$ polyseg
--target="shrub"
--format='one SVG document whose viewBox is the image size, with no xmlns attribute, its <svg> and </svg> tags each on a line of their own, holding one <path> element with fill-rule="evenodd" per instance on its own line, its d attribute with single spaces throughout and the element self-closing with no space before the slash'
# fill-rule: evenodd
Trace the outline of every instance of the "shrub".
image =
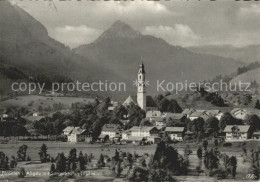
<svg viewBox="0 0 260 182">
<path fill-rule="evenodd" d="M 224 142 L 223 147 L 228 147 L 232 146 L 232 143 L 225 143 Z"/>
</svg>

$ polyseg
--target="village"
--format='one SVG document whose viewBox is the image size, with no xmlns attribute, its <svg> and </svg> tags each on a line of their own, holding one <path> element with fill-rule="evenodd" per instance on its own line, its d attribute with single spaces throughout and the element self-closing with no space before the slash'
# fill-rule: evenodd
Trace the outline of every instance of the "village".
<svg viewBox="0 0 260 182">
<path fill-rule="evenodd" d="M 104 178 L 109 181 L 127 179 L 131 181 L 152 179 L 156 182 L 161 173 L 164 173 L 167 167 L 153 177 L 149 177 L 154 170 L 158 170 L 157 163 L 152 161 L 165 157 L 170 158 L 160 165 L 181 165 L 178 169 L 171 169 L 171 174 L 164 177 L 167 181 L 181 180 L 191 178 L 187 181 L 192 181 L 196 179 L 204 180 L 225 179 L 258 179 L 259 150 L 260 132 L 260 111 L 258 107 L 252 108 L 246 107 L 226 109 L 222 111 L 222 107 L 205 109 L 195 108 L 181 108 L 176 101 L 167 99 L 162 94 L 155 97 L 146 94 L 146 71 L 142 62 L 138 68 L 137 81 L 137 96 L 129 96 L 121 103 L 107 98 L 103 100 L 93 99 L 89 102 L 85 99 L 81 102 L 71 103 L 70 109 L 65 108 L 61 103 L 53 104 L 53 108 L 45 108 L 39 107 L 28 112 L 23 109 L 16 110 L 6 109 L 1 114 L 1 137 L 2 160 L 0 167 L 3 171 L 9 169 L 17 173 L 5 179 L 14 180 L 16 176 L 33 181 L 37 179 L 31 174 L 40 173 L 43 179 L 54 179 L 69 178 L 95 180 L 100 180 Z M 64 96 L 54 96 L 48 95 L 46 101 L 52 101 L 56 98 L 63 98 Z M 14 148 L 19 148 L 16 159 Z M 40 172 L 36 170 L 39 165 L 43 166 Z M 12 155 L 9 164 L 7 154 Z M 40 150 L 39 155 L 35 155 L 35 150 Z M 43 97 L 39 97 L 39 102 L 43 102 Z M 157 154 L 161 150 L 164 154 Z M 220 165 L 226 166 L 223 170 Z M 173 155 L 177 159 L 172 159 Z M 142 173 L 146 175 L 138 176 Z"/>
<path fill-rule="evenodd" d="M 141 64 L 138 72 L 138 77 L 137 96 L 129 96 L 122 105 L 126 107 L 132 104 L 138 105 L 142 109 L 146 111 L 146 116 L 143 120 L 148 122 L 148 124 L 140 126 L 133 126 L 132 128 L 125 130 L 123 126 L 129 123 L 128 116 L 123 116 L 127 119 L 122 119 L 120 124 L 105 124 L 102 128 L 101 133 L 96 140 L 99 142 L 114 142 L 120 144 L 132 143 L 141 144 L 147 143 L 148 144 L 160 143 L 163 138 L 168 138 L 173 141 L 184 141 L 193 139 L 195 134 L 186 127 L 184 127 L 186 119 L 193 121 L 200 118 L 206 121 L 211 118 L 216 118 L 219 122 L 224 114 L 221 110 L 213 109 L 204 109 L 204 110 L 192 108 L 186 108 L 181 113 L 161 112 L 158 107 L 152 96 L 146 95 L 145 74 L 144 64 Z M 226 125 L 221 133 L 216 137 L 226 141 L 239 141 L 256 140 L 260 139 L 260 131 L 256 130 L 249 125 L 244 124 L 242 125 Z M 69 126 L 63 130 L 64 134 L 68 138 L 68 142 L 88 142 L 92 141 L 90 133 L 79 127 Z M 260 117 L 260 110 L 255 108 L 234 108 L 230 113 L 235 119 L 242 120 L 246 120 L 247 117 L 254 115 Z M 109 112 L 113 112 L 116 107 L 118 107 L 119 103 L 111 100 L 111 106 L 107 108 Z M 177 126 L 169 126 L 169 123 L 175 124 Z"/>
</svg>

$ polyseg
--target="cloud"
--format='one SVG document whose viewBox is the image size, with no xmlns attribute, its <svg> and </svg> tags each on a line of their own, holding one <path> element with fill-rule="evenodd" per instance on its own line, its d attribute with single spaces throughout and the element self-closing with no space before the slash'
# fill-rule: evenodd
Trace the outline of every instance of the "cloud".
<svg viewBox="0 0 260 182">
<path fill-rule="evenodd" d="M 162 26 L 164 25 L 156 26 L 147 26 L 143 31 L 142 30 L 143 34 L 154 35 L 154 36 L 162 38 L 170 43 L 174 45 L 186 46 L 190 46 L 196 44 L 200 39 L 200 37 L 193 32 L 191 28 L 187 25 L 179 24 L 175 24 L 174 27 L 168 26 Z"/>
<path fill-rule="evenodd" d="M 58 27 L 54 29 L 54 31 L 50 33 L 51 36 L 57 40 L 62 42 L 67 45 L 68 45 L 72 48 L 76 47 L 80 45 L 90 43 L 94 41 L 102 32 L 102 30 L 97 29 L 85 26 L 86 25 L 76 26 L 69 26 L 67 25 L 63 27 Z"/>
</svg>

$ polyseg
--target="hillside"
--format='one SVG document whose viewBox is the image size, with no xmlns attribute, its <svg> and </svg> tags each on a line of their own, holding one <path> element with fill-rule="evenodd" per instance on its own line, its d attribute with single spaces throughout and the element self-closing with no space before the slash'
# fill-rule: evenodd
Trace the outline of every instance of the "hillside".
<svg viewBox="0 0 260 182">
<path fill-rule="evenodd" d="M 233 83 L 238 83 L 240 81 L 244 83 L 250 83 L 256 81 L 259 85 L 260 81 L 260 68 L 257 68 L 242 74 L 235 77 L 230 81 Z"/>
<path fill-rule="evenodd" d="M 211 78 L 220 74 L 226 74 L 234 71 L 242 64 L 233 60 L 217 56 L 208 55 L 193 53 L 184 48 L 168 44 L 165 40 L 148 35 L 143 35 L 126 24 L 120 21 L 117 21 L 95 41 L 93 43 L 80 46 L 74 49 L 74 52 L 84 57 L 88 58 L 88 60 L 101 66 L 107 68 L 121 76 L 119 79 L 125 81 L 131 85 L 133 80 L 136 80 L 137 69 L 141 61 L 144 62 L 148 80 L 151 82 L 148 89 L 150 93 L 156 93 L 156 81 L 167 80 L 166 81 L 176 82 L 188 80 L 189 82 L 203 80 L 206 78 Z M 130 87 L 130 91 L 135 91 L 135 88 Z"/>
<path fill-rule="evenodd" d="M 260 61 L 260 45 L 253 45 L 237 48 L 232 46 L 226 45 L 208 45 L 204 46 L 188 47 L 187 49 L 193 52 L 203 54 L 207 54 L 225 57 L 228 58 L 233 58 L 233 59 L 247 63 L 251 63 L 253 62 Z"/>
<path fill-rule="evenodd" d="M 27 77 L 31 77 L 38 81 L 43 81 L 47 80 L 52 81 L 57 81 L 61 82 L 69 80 L 91 81 L 100 79 L 102 78 L 97 72 L 109 72 L 107 69 L 99 67 L 98 65 L 73 53 L 69 48 L 49 37 L 47 30 L 43 25 L 18 6 L 12 6 L 8 1 L 0 1 L 0 51 L 0 64 L 6 65 L 14 67 L 22 71 Z M 111 77 L 118 77 L 114 73 L 110 72 Z M 6 77 L 7 82 L 12 79 Z"/>
</svg>

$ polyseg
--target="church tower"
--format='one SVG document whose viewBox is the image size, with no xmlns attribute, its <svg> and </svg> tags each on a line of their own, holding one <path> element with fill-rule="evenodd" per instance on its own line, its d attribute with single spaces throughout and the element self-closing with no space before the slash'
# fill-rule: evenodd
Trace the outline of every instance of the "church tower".
<svg viewBox="0 0 260 182">
<path fill-rule="evenodd" d="M 146 110 L 146 97 L 145 80 L 145 72 L 144 65 L 142 62 L 139 67 L 138 76 L 138 80 L 137 78 L 138 83 L 137 88 L 137 102 L 140 108 L 144 110 Z"/>
</svg>

